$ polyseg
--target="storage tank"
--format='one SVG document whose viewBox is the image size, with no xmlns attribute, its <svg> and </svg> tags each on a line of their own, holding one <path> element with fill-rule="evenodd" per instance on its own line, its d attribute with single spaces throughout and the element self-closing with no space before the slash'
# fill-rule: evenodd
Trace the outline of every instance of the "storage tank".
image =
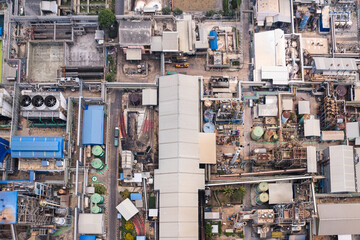
<svg viewBox="0 0 360 240">
<path fill-rule="evenodd" d="M 266 130 L 264 134 L 264 139 L 267 141 L 269 141 L 274 134 L 274 131 L 270 129 L 268 130 Z"/>
<path fill-rule="evenodd" d="M 257 127 L 254 127 L 251 133 L 251 138 L 256 141 L 260 139 L 262 136 L 264 132 L 263 128 L 259 126 L 255 126 Z"/>
<path fill-rule="evenodd" d="M 281 118 L 282 124 L 283 124 L 287 122 L 291 115 L 290 111 L 286 111 L 288 110 L 284 111 L 283 112 L 281 116 Z"/>
<path fill-rule="evenodd" d="M 204 113 L 204 121 L 207 122 L 211 121 L 212 120 L 213 112 L 212 110 L 205 110 Z"/>
<path fill-rule="evenodd" d="M 140 105 L 141 101 L 141 97 L 140 94 L 136 93 L 133 93 L 129 95 L 129 99 L 131 104 L 135 106 L 136 106 Z"/>
<path fill-rule="evenodd" d="M 94 193 L 91 197 L 91 201 L 96 204 L 100 204 L 104 202 L 104 197 L 101 195 L 97 193 Z"/>
<path fill-rule="evenodd" d="M 336 92 L 339 97 L 344 97 L 347 93 L 347 89 L 346 87 L 342 85 L 338 85 L 336 88 Z"/>
<path fill-rule="evenodd" d="M 259 193 L 257 194 L 264 192 L 265 192 L 269 189 L 268 184 L 267 182 L 262 182 L 258 184 L 257 184 L 255 188 L 256 193 Z"/>
<path fill-rule="evenodd" d="M 92 212 L 95 214 L 102 213 L 103 212 L 103 208 L 100 207 L 95 204 L 92 208 Z"/>
<path fill-rule="evenodd" d="M 104 151 L 101 146 L 97 145 L 95 145 L 92 149 L 93 156 L 94 155 L 98 157 L 103 157 L 105 153 L 104 152 Z"/>
<path fill-rule="evenodd" d="M 258 194 L 255 199 L 256 204 L 258 205 L 262 205 L 264 203 L 268 202 L 269 198 L 269 197 L 268 193 L 264 192 L 263 192 L 259 194 Z"/>
<path fill-rule="evenodd" d="M 98 170 L 100 170 L 104 169 L 105 166 L 101 160 L 102 159 L 96 158 L 94 160 L 93 158 L 92 164 L 91 162 L 92 167 Z"/>
<path fill-rule="evenodd" d="M 214 133 L 215 131 L 215 125 L 213 123 L 209 122 L 205 123 L 203 127 L 203 131 L 206 133 Z"/>
</svg>

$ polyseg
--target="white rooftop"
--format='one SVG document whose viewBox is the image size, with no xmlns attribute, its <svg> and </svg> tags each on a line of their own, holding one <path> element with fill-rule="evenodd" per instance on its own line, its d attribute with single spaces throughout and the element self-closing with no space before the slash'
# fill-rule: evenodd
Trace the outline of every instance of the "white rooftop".
<svg viewBox="0 0 360 240">
<path fill-rule="evenodd" d="M 308 101 L 299 101 L 298 104 L 298 114 L 302 115 L 303 114 L 310 114 L 310 102 Z"/>
<path fill-rule="evenodd" d="M 119 204 L 116 208 L 119 212 L 124 218 L 127 222 L 129 220 L 139 212 L 137 208 L 135 206 L 131 201 L 129 198 L 127 198 Z"/>
<path fill-rule="evenodd" d="M 308 119 L 304 120 L 304 135 L 305 137 L 312 136 L 320 136 L 320 120 L 318 119 Z"/>
<path fill-rule="evenodd" d="M 81 213 L 83 214 L 79 214 L 78 228 L 79 234 L 104 234 L 104 223 L 105 215 L 103 214 L 95 214 Z"/>
<path fill-rule="evenodd" d="M 293 198 L 293 192 L 292 183 L 270 183 L 269 185 L 268 183 L 269 189 L 269 204 L 270 204 L 291 203 Z"/>
</svg>

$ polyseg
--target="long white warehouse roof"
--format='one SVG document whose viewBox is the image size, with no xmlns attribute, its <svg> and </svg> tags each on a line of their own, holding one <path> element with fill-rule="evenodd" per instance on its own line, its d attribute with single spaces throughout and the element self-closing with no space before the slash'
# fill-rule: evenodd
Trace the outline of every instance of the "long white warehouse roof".
<svg viewBox="0 0 360 240">
<path fill-rule="evenodd" d="M 160 198 L 159 219 L 160 223 L 159 230 L 160 239 L 199 239 L 198 234 L 198 189 L 204 189 L 204 171 L 199 168 L 199 84 L 198 77 L 194 76 L 178 75 L 160 76 L 159 85 L 159 169 L 155 169 L 155 174 L 154 183 L 155 189 L 160 191 Z"/>
</svg>

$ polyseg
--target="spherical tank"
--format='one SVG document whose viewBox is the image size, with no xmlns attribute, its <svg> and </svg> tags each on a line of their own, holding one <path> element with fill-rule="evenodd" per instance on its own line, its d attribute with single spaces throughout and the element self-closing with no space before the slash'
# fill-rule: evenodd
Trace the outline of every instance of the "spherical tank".
<svg viewBox="0 0 360 240">
<path fill-rule="evenodd" d="M 95 145 L 92 149 L 93 156 L 94 155 L 99 157 L 103 157 L 105 153 L 104 152 L 104 151 L 101 146 L 97 145 Z"/>
<path fill-rule="evenodd" d="M 103 163 L 99 158 L 95 158 L 94 160 L 93 158 L 92 164 L 91 162 L 93 168 L 97 169 L 98 170 L 102 170 L 104 168 L 104 164 Z"/>
<path fill-rule="evenodd" d="M 91 196 L 91 200 L 93 203 L 100 204 L 104 202 L 104 197 L 101 195 L 97 193 L 96 193 Z"/>
</svg>

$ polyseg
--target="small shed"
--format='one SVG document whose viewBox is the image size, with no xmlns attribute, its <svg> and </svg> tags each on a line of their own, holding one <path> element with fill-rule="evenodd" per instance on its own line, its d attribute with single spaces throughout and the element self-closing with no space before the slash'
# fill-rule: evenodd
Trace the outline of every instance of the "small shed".
<svg viewBox="0 0 360 240">
<path fill-rule="evenodd" d="M 282 110 L 285 111 L 293 111 L 293 100 L 290 98 L 286 99 L 282 99 Z"/>
<path fill-rule="evenodd" d="M 130 220 L 132 217 L 136 215 L 139 211 L 131 201 L 129 198 L 127 198 L 119 204 L 116 208 L 122 215 L 126 221 Z"/>
<path fill-rule="evenodd" d="M 131 193 L 130 195 L 130 199 L 133 201 L 138 200 L 142 200 L 142 195 L 139 193 Z"/>
<path fill-rule="evenodd" d="M 215 30 L 211 30 L 209 35 L 210 37 L 210 46 L 211 50 L 217 50 L 218 46 L 217 41 L 217 32 Z"/>
<path fill-rule="evenodd" d="M 165 52 L 177 52 L 179 47 L 178 32 L 163 32 L 162 41 L 162 51 Z"/>
<path fill-rule="evenodd" d="M 157 217 L 158 215 L 158 209 L 149 209 L 149 217 Z"/>
<path fill-rule="evenodd" d="M 142 58 L 142 52 L 141 48 L 129 48 L 127 49 L 126 50 L 126 60 L 141 60 Z"/>
<path fill-rule="evenodd" d="M 292 183 L 270 183 L 272 184 L 268 184 L 269 188 L 269 204 L 276 204 L 287 203 L 291 203 L 293 199 L 293 192 Z"/>
<path fill-rule="evenodd" d="M 320 137 L 320 120 L 318 119 L 308 119 L 304 120 L 304 136 L 307 137 L 313 136 Z"/>
<path fill-rule="evenodd" d="M 81 235 L 80 238 L 80 240 L 96 240 L 96 235 Z"/>
<path fill-rule="evenodd" d="M 104 135 L 104 105 L 86 105 L 84 110 L 83 113 L 83 119 L 82 140 L 82 144 L 85 145 L 101 145 L 105 142 L 103 141 Z"/>
<path fill-rule="evenodd" d="M 136 240 L 146 240 L 146 237 L 144 236 L 136 236 Z"/>
<path fill-rule="evenodd" d="M 350 140 L 348 141 L 353 141 L 357 138 L 360 137 L 359 132 L 359 122 L 349 122 L 347 123 L 346 124 L 346 132 L 347 138 Z"/>
<path fill-rule="evenodd" d="M 317 171 L 317 158 L 316 147 L 312 146 L 307 146 L 307 172 L 310 173 L 316 173 Z"/>
<path fill-rule="evenodd" d="M 321 134 L 322 135 L 321 140 L 324 141 L 343 141 L 345 137 L 344 131 L 322 131 Z"/>
<path fill-rule="evenodd" d="M 301 115 L 306 114 L 310 114 L 310 102 L 308 101 L 299 101 L 298 104 L 298 114 Z"/>
</svg>

